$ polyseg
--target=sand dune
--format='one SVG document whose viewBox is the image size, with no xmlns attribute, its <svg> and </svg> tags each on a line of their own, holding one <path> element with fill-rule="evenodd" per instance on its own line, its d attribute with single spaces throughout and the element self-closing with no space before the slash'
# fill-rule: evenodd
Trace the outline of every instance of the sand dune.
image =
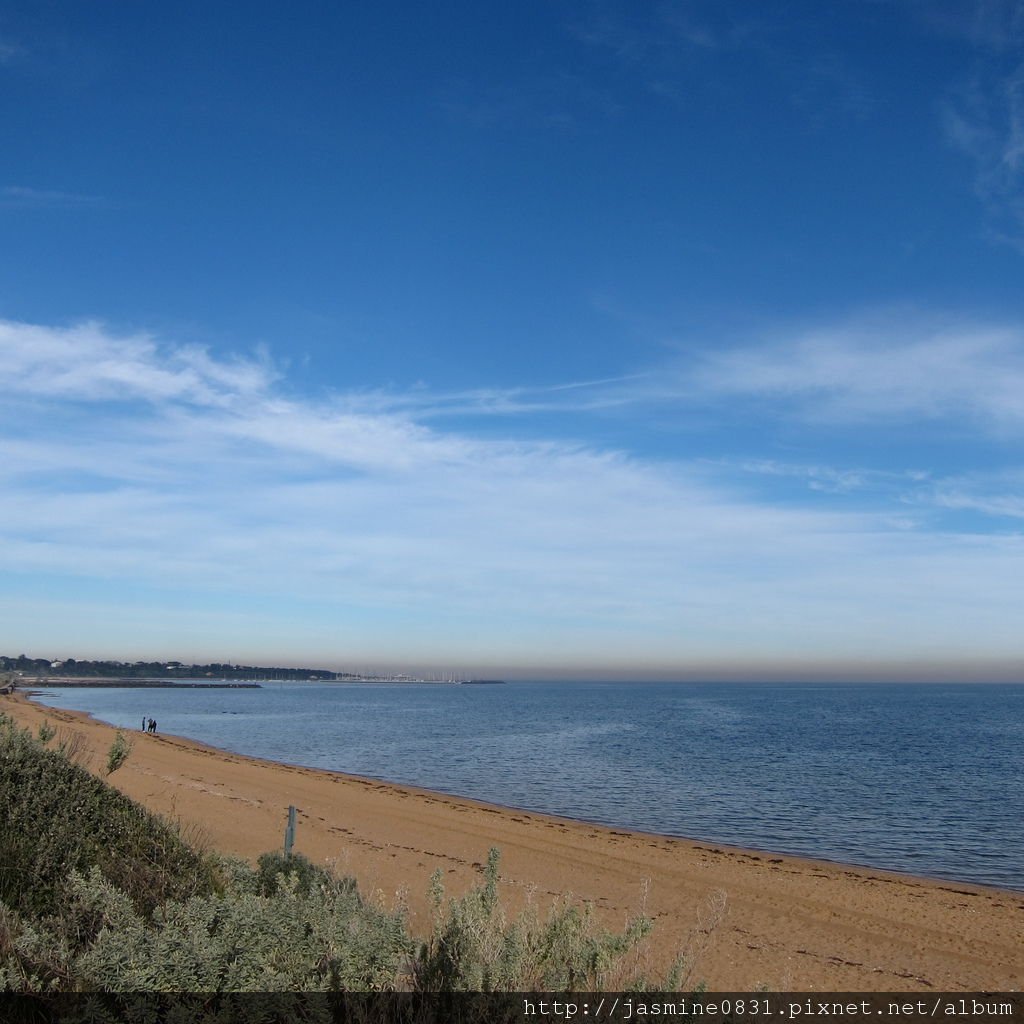
<svg viewBox="0 0 1024 1024">
<path fill-rule="evenodd" d="M 1020 990 L 1024 981 L 1024 894 L 600 827 L 325 771 L 272 763 L 229 754 L 180 737 L 135 733 L 130 759 L 109 781 L 142 804 L 197 830 L 215 849 L 249 858 L 282 845 L 287 805 L 299 807 L 296 850 L 356 877 L 363 892 L 375 892 L 388 903 L 407 900 L 413 931 L 426 929 L 426 890 L 431 874 L 440 867 L 450 893 L 471 886 L 491 846 L 500 848 L 504 889 L 513 904 L 531 898 L 544 905 L 566 892 L 595 905 L 609 926 L 620 926 L 643 908 L 656 924 L 649 956 L 654 964 L 667 964 L 681 951 L 689 956 L 692 983 L 704 979 L 712 989 L 742 991 L 761 985 L 784 990 L 882 991 L 897 990 Z M 18 695 L 0 699 L 0 709 L 34 730 L 45 718 L 62 730 L 77 732 L 94 769 L 103 766 L 115 730 L 78 713 L 42 708 Z"/>
</svg>

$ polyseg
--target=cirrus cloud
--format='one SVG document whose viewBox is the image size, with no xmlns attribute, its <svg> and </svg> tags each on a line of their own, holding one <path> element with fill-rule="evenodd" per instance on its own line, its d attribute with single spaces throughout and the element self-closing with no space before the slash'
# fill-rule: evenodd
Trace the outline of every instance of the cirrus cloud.
<svg viewBox="0 0 1024 1024">
<path fill-rule="evenodd" d="M 92 622 L 94 607 L 116 607 L 124 592 L 139 595 L 124 612 L 135 623 L 148 602 L 151 623 L 175 623 L 176 637 L 208 635 L 208 622 L 221 622 L 229 650 L 265 650 L 272 637 L 279 657 L 436 664 L 439 658 L 503 669 L 544 664 L 593 672 L 752 672 L 755 665 L 851 663 L 866 653 L 885 660 L 974 654 L 1010 658 L 1018 646 L 1006 609 L 1019 602 L 1024 546 L 1017 535 L 939 529 L 889 502 L 845 504 L 861 477 L 817 466 L 807 479 L 844 484 L 808 492 L 811 501 L 777 500 L 751 486 L 758 464 L 712 466 L 698 457 L 654 458 L 562 439 L 526 440 L 511 429 L 501 438 L 430 425 L 414 410 L 343 393 L 297 395 L 266 355 L 228 358 L 143 335 L 120 336 L 95 323 L 65 329 L 7 322 L 0 326 L 0 371 L 9 401 L 0 444 L 0 560 L 7 570 L 6 627 L 28 637 L 39 633 L 40 594 L 18 604 L 18 588 L 45 588 L 54 611 L 46 626 L 52 636 L 78 635 L 69 593 L 80 593 L 80 613 Z M 708 359 L 704 386 L 710 395 L 844 392 L 850 410 L 887 399 L 930 411 L 965 394 L 963 381 L 943 389 L 896 387 L 877 367 L 853 384 L 846 353 L 797 342 L 788 382 L 778 367 L 782 354 Z M 937 368 L 969 358 L 993 361 L 1010 344 L 1002 335 L 951 343 L 930 365 Z M 156 629 L 125 631 L 114 614 L 93 639 L 113 656 Z M 879 356 L 883 367 L 902 368 L 914 352 Z M 763 473 L 780 476 L 779 463 L 762 462 Z"/>
</svg>

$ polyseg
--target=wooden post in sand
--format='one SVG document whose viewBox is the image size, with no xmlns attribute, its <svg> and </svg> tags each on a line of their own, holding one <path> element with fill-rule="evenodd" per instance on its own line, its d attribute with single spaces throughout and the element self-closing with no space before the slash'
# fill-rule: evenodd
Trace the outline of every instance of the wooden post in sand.
<svg viewBox="0 0 1024 1024">
<path fill-rule="evenodd" d="M 285 857 L 290 857 L 292 853 L 292 849 L 294 844 L 296 823 L 296 807 L 290 805 L 288 809 L 288 823 L 285 831 L 284 850 Z"/>
</svg>

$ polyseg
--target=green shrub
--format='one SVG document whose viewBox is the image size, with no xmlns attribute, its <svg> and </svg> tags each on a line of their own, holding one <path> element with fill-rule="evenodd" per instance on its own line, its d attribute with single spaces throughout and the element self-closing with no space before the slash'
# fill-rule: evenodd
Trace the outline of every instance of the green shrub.
<svg viewBox="0 0 1024 1024">
<path fill-rule="evenodd" d="M 92 866 L 98 866 L 108 880 L 126 893 L 142 914 L 148 914 L 163 900 L 213 891 L 217 875 L 213 864 L 183 842 L 175 828 L 151 814 L 68 759 L 65 754 L 44 748 L 27 730 L 18 728 L 9 718 L 0 715 L 0 806 L 5 810 L 0 836 L 0 899 L 16 912 L 37 915 L 55 914 L 61 899 L 61 889 L 73 869 L 86 874 Z"/>
<path fill-rule="evenodd" d="M 223 893 L 164 903 L 148 920 L 138 912 L 130 899 L 94 868 L 86 875 L 72 873 L 61 914 L 37 923 L 16 922 L 10 931 L 8 956 L 0 949 L 0 987 L 32 991 L 71 987 L 112 992 L 206 992 L 371 991 L 393 989 L 413 950 L 401 918 L 364 904 L 350 885 L 328 884 L 301 894 L 297 874 L 280 878 L 273 897 L 233 888 Z"/>
<path fill-rule="evenodd" d="M 364 906 L 350 887 L 324 886 L 302 895 L 295 874 L 280 881 L 273 897 L 235 891 L 166 904 L 149 923 L 138 917 L 128 928 L 105 930 L 78 963 L 78 974 L 92 985 L 113 991 L 270 991 L 375 990 L 393 987 L 399 968 L 408 956 L 411 947 L 401 920 Z"/>
<path fill-rule="evenodd" d="M 42 744 L 46 744 L 56 735 L 56 730 L 47 719 L 39 727 L 37 737 Z"/>
<path fill-rule="evenodd" d="M 263 895 L 273 895 L 283 880 L 288 880 L 291 876 L 295 876 L 299 890 L 302 895 L 325 886 L 337 885 L 346 886 L 354 891 L 356 887 L 354 879 L 346 878 L 338 882 L 327 869 L 314 864 L 301 854 L 286 855 L 278 851 L 265 853 L 258 858 L 257 883 L 257 891 Z"/>
<path fill-rule="evenodd" d="M 108 776 L 122 766 L 126 760 L 132 748 L 132 744 L 119 729 L 109 749 L 106 767 L 106 771 Z"/>
<path fill-rule="evenodd" d="M 653 926 L 648 918 L 636 917 L 620 935 L 597 928 L 590 905 L 577 906 L 564 899 L 554 905 L 543 922 L 532 904 L 518 919 L 508 922 L 498 896 L 498 850 L 490 850 L 482 885 L 444 906 L 439 872 L 433 878 L 431 894 L 436 914 L 431 938 L 420 946 L 414 972 L 415 988 L 424 991 L 599 991 L 612 979 L 618 989 L 644 987 L 647 983 L 636 964 L 627 963 L 627 954 L 636 953 Z"/>
</svg>

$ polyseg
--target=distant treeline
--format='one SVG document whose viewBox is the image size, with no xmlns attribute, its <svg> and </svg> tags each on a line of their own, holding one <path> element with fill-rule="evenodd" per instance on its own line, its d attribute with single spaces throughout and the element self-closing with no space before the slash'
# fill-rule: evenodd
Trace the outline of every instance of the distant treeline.
<svg viewBox="0 0 1024 1024">
<path fill-rule="evenodd" d="M 187 665 L 176 661 L 125 662 L 66 659 L 30 658 L 23 654 L 16 657 L 0 656 L 0 672 L 17 672 L 32 676 L 61 677 L 133 678 L 209 678 L 239 680 L 273 679 L 294 680 L 331 680 L 357 678 L 356 674 L 317 669 L 247 666 L 215 663 Z"/>
</svg>

